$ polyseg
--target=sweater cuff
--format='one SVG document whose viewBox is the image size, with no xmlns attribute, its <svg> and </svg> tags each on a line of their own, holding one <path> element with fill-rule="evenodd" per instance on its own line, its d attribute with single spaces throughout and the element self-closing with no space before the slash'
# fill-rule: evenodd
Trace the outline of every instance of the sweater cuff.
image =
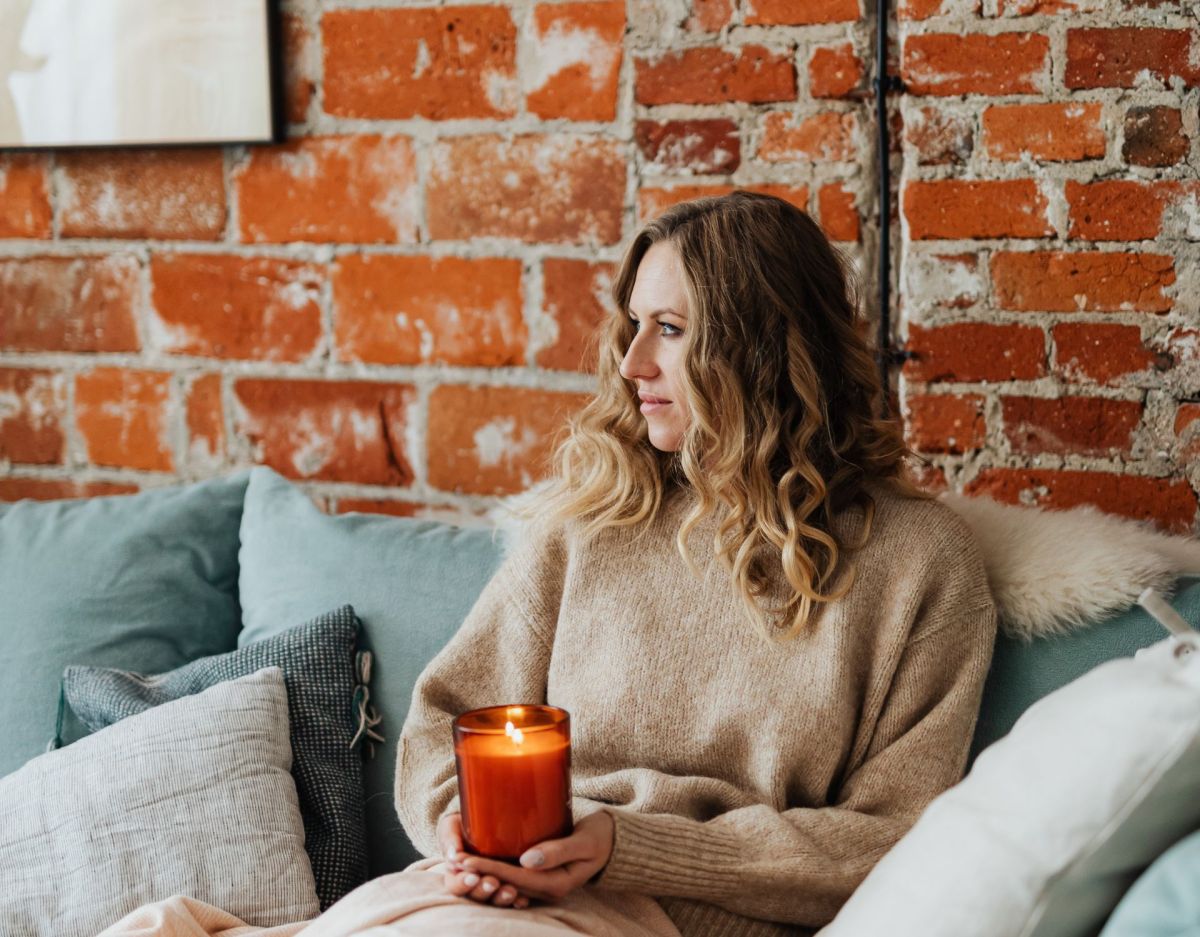
<svg viewBox="0 0 1200 937">
<path fill-rule="evenodd" d="M 737 892 L 739 873 L 742 866 L 740 845 L 736 836 L 691 819 L 668 814 L 642 814 L 626 809 L 608 806 L 604 808 L 614 819 L 614 845 L 609 861 L 595 882 L 601 886 L 635 892 L 655 897 L 688 897 L 714 902 Z"/>
</svg>

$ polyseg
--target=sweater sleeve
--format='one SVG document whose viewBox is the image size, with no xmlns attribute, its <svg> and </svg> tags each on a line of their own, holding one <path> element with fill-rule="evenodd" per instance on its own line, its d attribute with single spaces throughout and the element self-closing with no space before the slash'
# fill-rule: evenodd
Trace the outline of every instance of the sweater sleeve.
<svg viewBox="0 0 1200 937">
<path fill-rule="evenodd" d="M 940 613 L 938 621 L 912 627 L 878 709 L 873 732 L 829 806 L 778 811 L 765 804 L 731 810 L 705 822 L 672 814 L 646 814 L 620 807 L 606 807 L 615 820 L 614 850 L 598 884 L 664 898 L 682 898 L 716 905 L 744 916 L 815 927 L 827 923 L 883 854 L 904 834 L 931 799 L 961 779 L 994 642 L 995 608 L 992 604 Z"/>
<path fill-rule="evenodd" d="M 457 633 L 425 668 L 415 684 L 410 708 L 401 733 L 396 771 L 395 806 L 403 827 L 419 851 L 428 858 L 440 854 L 435 828 L 442 815 L 457 809 L 457 782 L 452 731 L 452 720 L 460 713 L 479 707 L 509 703 L 545 703 L 551 645 L 561 596 L 565 551 L 561 538 L 544 531 L 530 535 L 512 552 L 483 590 Z"/>
</svg>

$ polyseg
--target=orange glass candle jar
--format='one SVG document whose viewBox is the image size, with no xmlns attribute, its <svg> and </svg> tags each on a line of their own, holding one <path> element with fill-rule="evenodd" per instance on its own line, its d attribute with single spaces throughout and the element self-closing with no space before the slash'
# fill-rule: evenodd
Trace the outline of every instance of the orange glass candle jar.
<svg viewBox="0 0 1200 937">
<path fill-rule="evenodd" d="M 478 855 L 515 862 L 527 848 L 546 840 L 568 836 L 572 831 L 569 714 L 561 708 L 543 705 L 511 705 L 472 710 L 457 717 L 453 724 L 454 742 L 465 850 Z"/>
</svg>

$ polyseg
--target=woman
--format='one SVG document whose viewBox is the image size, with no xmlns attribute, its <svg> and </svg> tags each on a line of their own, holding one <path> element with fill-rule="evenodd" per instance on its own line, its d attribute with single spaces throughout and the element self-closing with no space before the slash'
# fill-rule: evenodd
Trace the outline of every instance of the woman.
<svg viewBox="0 0 1200 937">
<path fill-rule="evenodd" d="M 676 206 L 639 232 L 626 254 L 613 289 L 618 309 L 601 342 L 598 395 L 574 420 L 559 453 L 557 475 L 524 539 L 485 589 L 461 629 L 420 677 L 403 732 L 397 774 L 397 810 L 415 845 L 432 858 L 401 874 L 440 882 L 445 908 L 469 915 L 463 933 L 642 933 L 708 936 L 802 934 L 823 925 L 932 798 L 961 777 L 992 647 L 996 614 L 978 552 L 966 526 L 949 509 L 923 496 L 904 479 L 905 448 L 895 424 L 875 418 L 881 390 L 842 260 L 808 216 L 779 198 L 739 192 Z M 572 713 L 575 833 L 529 849 L 516 866 L 463 853 L 450 725 L 456 715 L 471 708 L 514 702 L 548 702 Z"/>
</svg>

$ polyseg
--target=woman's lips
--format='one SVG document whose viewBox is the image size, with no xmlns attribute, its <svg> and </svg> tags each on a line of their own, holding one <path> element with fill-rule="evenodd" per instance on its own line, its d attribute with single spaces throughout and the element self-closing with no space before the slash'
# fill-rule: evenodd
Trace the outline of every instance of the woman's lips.
<svg viewBox="0 0 1200 937">
<path fill-rule="evenodd" d="M 642 413 L 646 414 L 651 413 L 670 405 L 671 401 L 660 400 L 658 401 L 648 401 L 644 400 L 641 404 L 640 409 Z"/>
</svg>

